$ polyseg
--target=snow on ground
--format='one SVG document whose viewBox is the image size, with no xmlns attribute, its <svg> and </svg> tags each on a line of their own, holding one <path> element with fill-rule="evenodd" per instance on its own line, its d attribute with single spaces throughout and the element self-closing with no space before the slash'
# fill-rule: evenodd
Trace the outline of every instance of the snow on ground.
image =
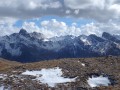
<svg viewBox="0 0 120 90">
<path fill-rule="evenodd" d="M 103 86 L 107 86 L 112 83 L 110 81 L 108 78 L 109 77 L 98 76 L 100 77 L 93 77 L 93 75 L 91 79 L 90 77 L 87 81 L 88 83 L 91 87 L 96 87 Z"/>
<path fill-rule="evenodd" d="M 0 86 L 0 90 L 12 90 L 9 88 L 4 87 L 6 86 Z"/>
<path fill-rule="evenodd" d="M 81 63 L 81 65 L 85 67 L 85 63 Z M 77 62 L 80 63 L 80 61 Z"/>
<path fill-rule="evenodd" d="M 0 74 L 0 79 L 5 80 L 7 76 L 6 74 Z M 5 90 L 9 90 L 4 88 L 6 87 L 3 86 L 0 86 L 0 90 Z"/>
<path fill-rule="evenodd" d="M 64 83 L 69 82 L 74 82 L 76 78 L 70 79 L 71 78 L 66 78 L 62 77 L 62 73 L 63 75 L 62 71 L 63 70 L 58 67 L 54 68 L 48 69 L 43 69 L 39 71 L 28 71 L 21 73 L 24 75 L 29 75 L 36 76 L 36 80 L 37 80 L 44 84 L 48 84 L 48 86 L 53 87 L 55 87 L 56 84 Z"/>
<path fill-rule="evenodd" d="M 4 79 L 3 80 L 8 76 L 5 74 L 0 74 L 0 79 Z"/>
<path fill-rule="evenodd" d="M 4 78 L 2 77 L 4 76 L 0 75 L 0 79 Z"/>
<path fill-rule="evenodd" d="M 4 86 L 0 86 L 0 90 L 4 90 Z"/>
<path fill-rule="evenodd" d="M 82 65 L 83 66 L 85 67 L 85 64 L 83 62 Z"/>
<path fill-rule="evenodd" d="M 5 86 L 0 86 L 0 90 L 10 90 L 4 87 Z"/>
</svg>

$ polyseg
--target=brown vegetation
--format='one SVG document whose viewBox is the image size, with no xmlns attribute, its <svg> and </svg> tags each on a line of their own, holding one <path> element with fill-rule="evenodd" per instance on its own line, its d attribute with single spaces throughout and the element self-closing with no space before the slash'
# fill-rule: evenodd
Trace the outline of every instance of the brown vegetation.
<svg viewBox="0 0 120 90">
<path fill-rule="evenodd" d="M 54 88 L 48 89 L 51 90 L 120 90 L 120 57 L 114 57 L 110 56 L 110 57 L 90 58 L 74 58 L 54 60 L 48 61 L 44 61 L 32 63 L 28 63 L 22 64 L 17 62 L 13 62 L 1 59 L 0 62 L 0 73 L 9 73 L 9 75 L 13 75 L 11 74 L 17 75 L 15 74 L 19 75 L 22 72 L 26 70 L 39 70 L 43 68 L 47 68 L 58 67 L 62 68 L 64 75 L 64 77 L 71 77 L 69 78 L 77 77 L 77 78 L 76 82 L 72 83 L 69 83 L 65 85 L 61 84 L 59 84 L 56 88 L 52 89 Z M 13 85 L 14 90 L 49 90 L 47 89 L 49 88 L 45 85 L 41 85 L 37 82 L 32 80 L 31 78 L 35 78 L 30 76 L 28 77 L 23 77 L 21 78 L 25 80 L 21 80 L 16 77 L 15 76 L 16 80 L 19 80 L 19 84 L 15 83 L 14 82 L 12 78 L 10 80 L 10 78 L 5 81 L 4 81 L 7 85 L 9 80 L 10 85 Z M 114 84 L 109 86 L 110 87 L 89 88 L 91 87 L 87 84 L 87 80 L 89 76 L 90 75 L 92 74 L 102 74 L 109 75 L 111 79 L 115 80 L 114 81 Z M 85 66 L 81 65 L 84 64 L 85 64 Z M 17 72 L 12 72 L 12 71 L 16 71 Z M 16 86 L 18 85 L 19 87 Z M 30 87 L 32 88 L 29 88 Z"/>
</svg>

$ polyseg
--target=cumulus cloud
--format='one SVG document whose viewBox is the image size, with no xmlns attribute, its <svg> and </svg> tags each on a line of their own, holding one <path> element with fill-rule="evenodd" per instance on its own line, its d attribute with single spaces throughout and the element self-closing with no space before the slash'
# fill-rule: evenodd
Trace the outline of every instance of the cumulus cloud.
<svg viewBox="0 0 120 90">
<path fill-rule="evenodd" d="M 117 21 L 110 21 L 106 23 L 93 22 L 79 26 L 79 25 L 76 24 L 78 23 L 73 23 L 70 25 L 67 24 L 67 23 L 60 21 L 55 20 L 57 19 L 52 19 L 50 20 L 44 20 L 39 23 L 39 25 L 36 25 L 36 23 L 31 21 L 32 22 L 24 22 L 22 26 L 25 29 L 30 33 L 31 32 L 35 32 L 33 31 L 38 32 L 43 34 L 48 38 L 50 38 L 56 36 L 62 36 L 69 35 L 78 36 L 83 34 L 86 35 L 95 34 L 99 36 L 101 36 L 103 32 L 108 32 L 112 34 L 119 34 L 120 36 L 120 27 L 120 23 L 114 23 Z M 13 24 L 1 24 L 0 27 L 0 36 L 8 35 L 16 32 L 20 32 L 18 31 L 22 28 L 19 28 Z"/>
<path fill-rule="evenodd" d="M 116 15 L 120 15 L 120 5 L 116 4 L 114 4 L 110 6 L 109 9 L 109 10 L 113 10 L 114 13 L 116 13 Z"/>
<path fill-rule="evenodd" d="M 9 24 L 3 24 L 1 25 L 0 26 L 0 36 L 10 35 L 10 34 L 14 33 L 18 33 L 20 28 L 13 26 L 15 25 Z"/>
<path fill-rule="evenodd" d="M 77 25 L 77 23 L 72 23 L 72 25 L 67 25 L 67 23 L 60 21 L 55 20 L 57 19 L 52 19 L 50 20 L 46 20 L 42 21 L 39 25 L 36 25 L 35 22 L 24 22 L 22 26 L 24 28 L 29 32 L 35 32 L 33 31 L 37 32 L 42 33 L 48 38 L 50 38 L 56 36 L 62 36 L 69 35 L 78 36 L 83 34 L 86 35 L 95 34 L 99 36 L 101 36 L 103 32 L 108 32 L 112 34 L 119 34 L 120 30 L 120 27 L 118 22 L 117 24 L 111 21 L 110 21 L 107 23 L 90 23 L 80 26 Z M 11 28 L 9 27 L 5 28 L 6 32 L 8 28 L 12 29 L 11 33 L 13 33 L 15 29 L 19 31 L 20 28 L 15 27 L 11 26 Z"/>
<path fill-rule="evenodd" d="M 81 29 L 76 27 L 76 23 L 74 23 L 70 26 L 68 26 L 65 22 L 59 21 L 56 20 L 56 19 L 52 19 L 47 21 L 46 20 L 42 21 L 38 27 L 34 22 L 24 22 L 23 27 L 24 28 L 27 30 L 29 31 L 27 32 L 35 32 L 33 31 L 37 32 L 42 33 L 48 38 L 54 37 L 55 36 L 59 36 L 72 35 L 76 36 L 80 35 L 81 31 L 79 30 Z"/>
<path fill-rule="evenodd" d="M 56 19 L 42 21 L 39 26 L 35 24 L 37 23 L 33 22 L 24 22 L 22 26 L 22 27 L 26 29 L 30 32 L 35 31 L 45 33 L 47 36 L 52 37 L 50 36 L 70 35 L 75 35 L 77 36 L 81 34 L 87 34 L 85 35 L 94 34 L 101 35 L 101 33 L 105 31 L 115 34 L 119 33 L 120 27 L 119 28 L 120 10 L 120 1 L 118 0 L 0 0 L 0 31 L 1 35 L 3 35 L 10 34 L 14 32 L 18 32 L 20 28 L 19 28 L 16 26 L 14 26 L 17 20 L 25 20 L 29 19 L 40 18 L 43 16 L 52 16 L 69 17 L 78 19 L 82 18 L 89 19 L 96 21 L 96 23 L 91 23 L 78 27 L 74 22 L 71 26 L 66 23 L 61 21 L 57 21 Z"/>
<path fill-rule="evenodd" d="M 0 12 L 0 17 L 11 17 L 21 19 L 33 18 L 40 17 L 46 15 L 58 14 L 57 13 L 58 11 L 57 10 L 61 7 L 62 7 L 61 3 L 57 0 L 1 0 L 0 3 L 0 10 L 1 14 Z"/>
<path fill-rule="evenodd" d="M 74 17 L 83 18 L 88 18 L 103 22 L 108 21 L 111 19 L 113 19 L 120 18 L 120 12 L 118 12 L 119 8 L 119 4 L 120 5 L 118 2 L 115 2 L 119 0 L 64 0 L 64 3 L 66 7 L 72 10 L 76 10 L 74 11 L 76 15 L 75 15 L 73 14 Z M 79 9 L 79 12 L 76 14 L 76 13 Z"/>
<path fill-rule="evenodd" d="M 44 16 L 55 15 L 63 17 L 64 15 L 65 17 L 70 16 L 76 18 L 88 18 L 93 19 L 99 21 L 109 21 L 111 19 L 116 19 L 120 18 L 120 10 L 119 12 L 120 5 L 119 0 L 1 0 L 0 3 L 0 18 L 3 17 L 10 17 L 20 19 L 34 18 L 38 18 Z"/>
</svg>

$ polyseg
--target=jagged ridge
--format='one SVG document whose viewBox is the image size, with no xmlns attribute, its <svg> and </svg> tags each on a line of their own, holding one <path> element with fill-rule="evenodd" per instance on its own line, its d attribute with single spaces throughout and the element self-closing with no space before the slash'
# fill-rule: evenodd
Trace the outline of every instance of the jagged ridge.
<svg viewBox="0 0 120 90">
<path fill-rule="evenodd" d="M 19 33 L 14 33 L 8 36 L 0 37 L 0 56 L 7 59 L 14 60 L 22 62 L 31 62 L 41 60 L 52 59 L 65 58 L 69 58 L 88 57 L 94 57 L 112 55 L 120 55 L 120 40 L 113 35 L 110 34 L 105 32 L 103 33 L 102 37 L 99 37 L 95 35 L 91 35 L 87 36 L 85 35 L 81 35 L 77 37 L 69 35 L 66 36 L 56 37 L 51 38 L 47 39 L 43 34 L 35 32 L 31 33 L 28 33 L 26 30 L 22 29 L 21 29 Z"/>
</svg>

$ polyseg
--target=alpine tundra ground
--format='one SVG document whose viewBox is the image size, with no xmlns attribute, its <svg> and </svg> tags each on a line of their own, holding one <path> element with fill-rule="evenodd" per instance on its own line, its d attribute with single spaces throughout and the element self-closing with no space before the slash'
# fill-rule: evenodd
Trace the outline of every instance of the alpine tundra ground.
<svg viewBox="0 0 120 90">
<path fill-rule="evenodd" d="M 110 56 L 109 57 L 89 58 L 82 58 L 64 59 L 54 60 L 37 62 L 31 63 L 22 63 L 0 59 L 0 90 L 7 88 L 5 89 L 8 90 L 120 90 L 120 57 L 116 57 Z"/>
</svg>

